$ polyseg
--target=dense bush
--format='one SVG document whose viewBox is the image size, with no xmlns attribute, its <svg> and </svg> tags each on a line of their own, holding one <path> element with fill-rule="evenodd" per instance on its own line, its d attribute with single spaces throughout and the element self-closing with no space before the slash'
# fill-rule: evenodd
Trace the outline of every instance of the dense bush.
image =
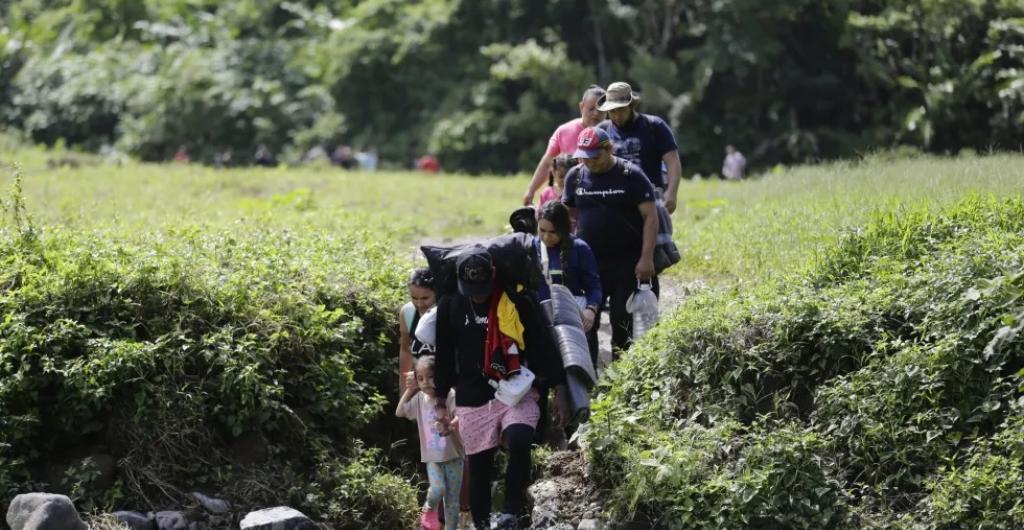
<svg viewBox="0 0 1024 530">
<path fill-rule="evenodd" d="M 301 236 L 273 224 L 269 213 L 230 227 L 190 226 L 135 234 L 115 228 L 80 231 L 69 228 L 32 228 L 16 205 L 8 202 L 0 240 L 0 487 L 0 499 L 38 486 L 71 493 L 87 508 L 172 506 L 183 501 L 181 494 L 200 484 L 230 497 L 239 507 L 289 502 L 342 528 L 406 526 L 416 507 L 414 488 L 383 465 L 378 454 L 351 441 L 369 438 L 369 425 L 382 413 L 383 393 L 393 388 L 392 364 L 393 316 L 403 275 L 389 248 L 373 234 L 353 228 L 341 234 L 310 225 Z M 98 486 L 84 457 L 110 453 L 118 463 L 115 483 Z"/>
<path fill-rule="evenodd" d="M 1024 523 L 1019 502 L 1024 489 L 1017 477 L 1024 463 L 1019 448 L 1019 408 L 1024 398 L 1024 349 L 1017 338 L 1024 321 L 1024 202 L 969 199 L 936 215 L 913 210 L 879 216 L 864 229 L 852 231 L 832 250 L 805 271 L 759 289 L 705 294 L 688 303 L 608 373 L 586 440 L 597 477 L 609 488 L 615 513 L 655 519 L 664 527 L 691 527 L 690 507 L 722 507 L 720 512 L 703 514 L 697 521 L 727 521 L 730 528 L 904 527 L 908 528 L 1011 527 Z M 759 487 L 746 503 L 721 503 L 719 492 L 749 491 L 751 484 L 784 484 L 784 496 Z M 828 506 L 829 510 L 800 510 L 811 505 Z"/>
</svg>

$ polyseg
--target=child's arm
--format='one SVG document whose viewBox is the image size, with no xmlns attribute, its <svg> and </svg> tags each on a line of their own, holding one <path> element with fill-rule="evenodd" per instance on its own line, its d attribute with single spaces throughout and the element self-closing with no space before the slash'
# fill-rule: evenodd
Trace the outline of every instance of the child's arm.
<svg viewBox="0 0 1024 530">
<path fill-rule="evenodd" d="M 408 386 L 400 399 L 395 412 L 396 416 L 412 419 L 416 419 L 416 412 L 412 402 L 413 399 L 419 391 L 418 385 L 413 384 Z"/>
</svg>

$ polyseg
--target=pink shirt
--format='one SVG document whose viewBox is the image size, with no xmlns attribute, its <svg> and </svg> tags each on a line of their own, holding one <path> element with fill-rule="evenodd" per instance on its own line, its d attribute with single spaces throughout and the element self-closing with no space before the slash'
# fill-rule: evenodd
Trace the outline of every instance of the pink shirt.
<svg viewBox="0 0 1024 530">
<path fill-rule="evenodd" d="M 542 206 L 548 202 L 561 199 L 561 192 L 552 186 L 547 186 L 542 192 L 540 196 L 540 200 L 539 205 Z"/>
<path fill-rule="evenodd" d="M 549 140 L 546 154 L 552 156 L 556 156 L 563 153 L 572 154 L 577 150 L 578 136 L 585 128 L 580 117 L 559 126 L 555 131 Z"/>
</svg>

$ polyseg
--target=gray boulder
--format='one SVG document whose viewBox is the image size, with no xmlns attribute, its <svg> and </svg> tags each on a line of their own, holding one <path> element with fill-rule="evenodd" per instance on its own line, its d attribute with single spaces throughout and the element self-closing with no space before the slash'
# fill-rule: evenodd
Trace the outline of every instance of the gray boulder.
<svg viewBox="0 0 1024 530">
<path fill-rule="evenodd" d="M 147 515 L 139 512 L 129 511 L 119 511 L 112 514 L 119 522 L 125 525 L 131 530 L 157 530 L 154 520 Z"/>
<path fill-rule="evenodd" d="M 224 500 L 210 497 L 198 492 L 193 492 L 192 495 L 199 503 L 204 508 L 211 513 L 216 514 L 226 514 L 230 509 L 230 504 Z"/>
<path fill-rule="evenodd" d="M 242 520 L 240 524 L 240 530 L 315 530 L 316 526 L 307 516 L 292 508 L 282 506 L 278 507 L 265 509 L 248 513 Z"/>
<path fill-rule="evenodd" d="M 70 499 L 64 495 L 44 493 L 29 493 L 16 496 L 11 502 L 6 517 L 7 523 L 12 530 L 86 530 L 87 528 Z"/>
<path fill-rule="evenodd" d="M 189 522 L 184 513 L 175 511 L 163 511 L 155 513 L 155 521 L 157 530 L 188 530 L 188 524 Z"/>
<path fill-rule="evenodd" d="M 580 523 L 577 530 L 603 530 L 607 527 L 600 520 L 596 519 L 583 519 Z"/>
</svg>

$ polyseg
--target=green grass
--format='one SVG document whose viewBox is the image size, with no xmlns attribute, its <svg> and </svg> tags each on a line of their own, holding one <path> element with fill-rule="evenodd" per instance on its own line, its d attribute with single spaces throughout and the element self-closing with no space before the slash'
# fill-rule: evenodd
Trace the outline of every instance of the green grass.
<svg viewBox="0 0 1024 530">
<path fill-rule="evenodd" d="M 953 158 L 926 157 L 900 158 L 878 155 L 859 162 L 799 167 L 743 182 L 706 181 L 685 183 L 681 188 L 680 195 L 684 208 L 674 216 L 677 237 L 685 259 L 672 273 L 681 275 L 725 280 L 762 281 L 790 274 L 811 265 L 823 249 L 832 245 L 844 228 L 864 225 L 874 213 L 924 207 L 933 211 L 971 194 L 1000 197 L 1024 195 L 1024 155 Z"/>
<path fill-rule="evenodd" d="M 0 161 L 25 160 L 27 206 L 40 222 L 79 226 L 114 225 L 139 229 L 190 224 L 229 224 L 271 213 L 270 222 L 282 226 L 357 223 L 390 231 L 397 250 L 413 257 L 415 243 L 491 235 L 507 230 L 507 214 L 516 207 L 528 177 L 431 176 L 410 172 L 349 173 L 329 168 L 215 170 L 196 166 L 125 164 L 49 169 L 44 165 L 48 156 L 36 150 L 16 152 L 0 150 Z M 680 190 L 680 207 L 674 216 L 676 236 L 685 257 L 669 274 L 686 279 L 699 278 L 716 283 L 771 280 L 811 266 L 821 250 L 833 244 L 843 228 L 861 226 L 875 212 L 924 207 L 934 210 L 968 195 L 1014 196 L 1024 193 L 1024 155 L 948 158 L 925 156 L 903 158 L 882 154 L 854 162 L 798 167 L 741 182 L 683 181 Z"/>
</svg>

